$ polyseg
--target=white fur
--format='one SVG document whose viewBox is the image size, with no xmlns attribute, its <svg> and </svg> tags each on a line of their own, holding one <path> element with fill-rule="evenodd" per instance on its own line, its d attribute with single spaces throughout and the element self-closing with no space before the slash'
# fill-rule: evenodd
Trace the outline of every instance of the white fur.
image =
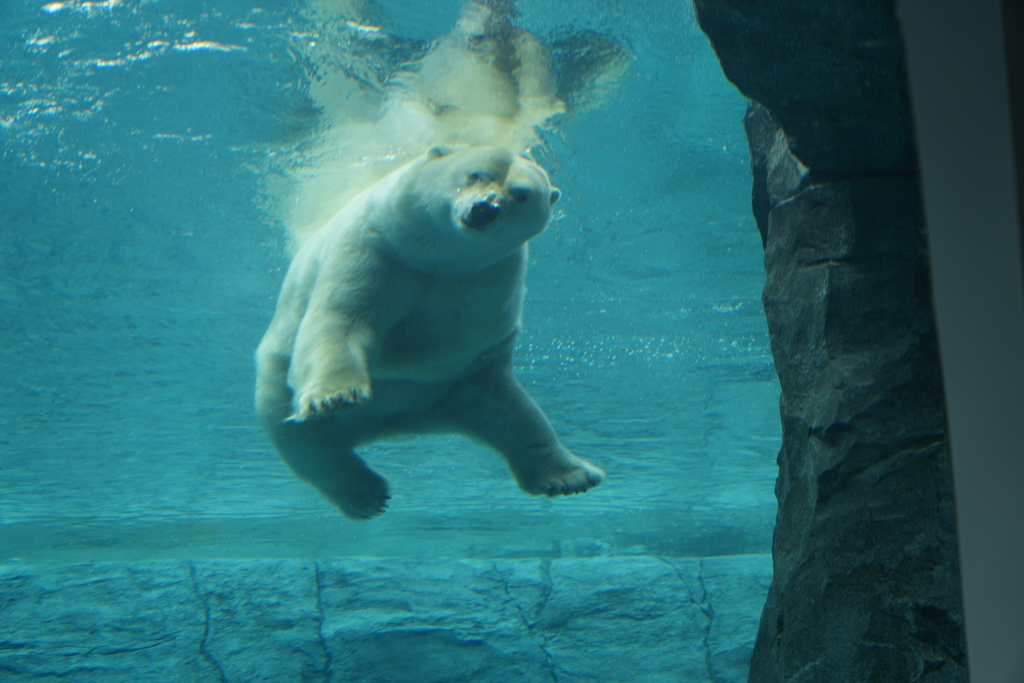
<svg viewBox="0 0 1024 683">
<path fill-rule="evenodd" d="M 495 147 L 472 147 L 453 150 L 432 149 L 356 196 L 302 247 L 286 276 L 276 314 L 257 352 L 257 412 L 265 429 L 288 464 L 351 518 L 364 519 L 382 512 L 389 494 L 386 482 L 351 451 L 354 447 L 394 433 L 441 431 L 462 433 L 491 445 L 505 457 L 520 487 L 529 493 L 552 495 L 582 492 L 601 482 L 604 473 L 562 447 L 543 413 L 521 387 L 511 372 L 511 352 L 522 312 L 528 240 L 546 228 L 559 194 L 537 164 Z"/>
</svg>

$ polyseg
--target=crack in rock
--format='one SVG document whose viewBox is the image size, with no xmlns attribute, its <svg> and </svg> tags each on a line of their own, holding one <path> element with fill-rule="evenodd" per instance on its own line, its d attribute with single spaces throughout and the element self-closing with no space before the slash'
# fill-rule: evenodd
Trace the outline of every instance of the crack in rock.
<svg viewBox="0 0 1024 683">
<path fill-rule="evenodd" d="M 708 592 L 703 578 L 704 568 L 703 558 L 698 558 L 698 566 L 697 579 L 701 589 L 702 594 L 698 606 L 707 619 L 703 635 L 703 639 L 702 643 L 705 655 L 705 663 L 708 680 L 714 682 L 716 681 L 712 665 L 712 657 L 710 643 L 710 637 L 715 615 L 713 607 L 708 598 Z"/>
<path fill-rule="evenodd" d="M 219 677 L 220 683 L 228 683 L 227 677 L 223 668 L 216 660 L 207 648 L 207 643 L 210 631 L 211 619 L 211 612 L 208 598 L 206 598 L 201 594 L 198 583 L 197 572 L 194 562 L 188 562 L 194 593 L 203 606 L 205 614 L 205 618 L 203 635 L 199 647 L 200 656 L 216 671 Z"/>
<path fill-rule="evenodd" d="M 802 680 L 808 681 L 817 678 L 815 675 L 816 671 L 823 661 L 823 657 L 819 657 L 818 659 L 808 663 L 801 668 L 788 679 L 792 682 L 796 683 Z"/>
<path fill-rule="evenodd" d="M 170 642 L 174 642 L 175 637 L 171 637 L 153 643 L 137 647 L 133 647 L 115 648 L 102 650 L 99 648 L 90 648 L 84 652 L 66 653 L 59 653 L 59 656 L 69 656 L 92 655 L 107 656 L 148 650 Z"/>
<path fill-rule="evenodd" d="M 708 598 L 708 592 L 703 578 L 704 568 L 703 558 L 696 558 L 698 563 L 696 577 L 702 594 L 696 600 L 691 597 L 690 604 L 696 606 L 706 618 L 702 636 L 702 643 L 707 680 L 711 683 L 717 683 L 722 680 L 716 677 L 713 670 L 710 637 L 715 615 L 713 607 Z M 658 560 L 662 561 L 672 569 L 684 587 L 688 585 L 686 578 L 680 573 L 679 568 L 665 557 L 657 556 Z"/>
<path fill-rule="evenodd" d="M 557 674 L 555 660 L 547 647 L 547 640 L 543 632 L 535 630 L 530 623 L 519 602 L 511 594 L 506 576 L 499 567 L 496 561 L 491 560 L 492 568 L 497 575 L 501 586 L 507 599 L 511 602 L 519 616 L 521 622 L 527 633 L 536 643 L 540 651 L 544 654 L 553 683 L 559 683 L 559 678 Z M 552 592 L 550 573 L 550 564 L 548 561 L 544 574 L 547 581 L 546 590 L 543 594 L 543 603 L 537 610 L 542 610 Z"/>
<path fill-rule="evenodd" d="M 25 668 L 10 667 L 5 665 L 0 667 L 0 673 L 11 673 L 23 676 L 30 676 L 34 680 L 45 677 L 50 677 L 60 679 L 79 674 L 99 674 L 106 673 L 108 670 L 104 667 L 84 665 L 74 667 L 64 671 L 51 671 L 29 670 Z"/>
<path fill-rule="evenodd" d="M 325 636 L 324 629 L 326 618 L 322 600 L 323 580 L 323 573 L 319 562 L 314 562 L 315 592 L 316 607 L 319 615 L 318 624 L 318 635 L 320 644 L 323 649 L 325 658 L 325 664 L 322 672 L 327 683 L 331 683 L 333 676 L 333 657 L 330 650 Z"/>
<path fill-rule="evenodd" d="M 542 575 L 544 582 L 542 589 L 541 598 L 536 608 L 537 615 L 544 610 L 550 598 L 554 591 L 553 584 L 550 571 L 551 567 L 551 560 L 546 558 L 541 560 L 540 565 Z"/>
</svg>

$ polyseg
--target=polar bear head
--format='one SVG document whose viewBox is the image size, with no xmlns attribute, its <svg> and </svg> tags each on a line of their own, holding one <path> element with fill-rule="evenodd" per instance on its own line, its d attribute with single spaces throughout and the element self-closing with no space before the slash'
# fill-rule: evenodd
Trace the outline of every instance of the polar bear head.
<svg viewBox="0 0 1024 683">
<path fill-rule="evenodd" d="M 553 206 L 560 196 L 560 190 L 551 186 L 547 173 L 536 163 L 499 148 L 485 147 L 450 148 L 434 147 L 398 172 L 394 189 L 400 199 L 386 237 L 401 257 L 417 269 L 434 274 L 453 274 L 482 270 L 511 254 L 548 226 Z"/>
</svg>

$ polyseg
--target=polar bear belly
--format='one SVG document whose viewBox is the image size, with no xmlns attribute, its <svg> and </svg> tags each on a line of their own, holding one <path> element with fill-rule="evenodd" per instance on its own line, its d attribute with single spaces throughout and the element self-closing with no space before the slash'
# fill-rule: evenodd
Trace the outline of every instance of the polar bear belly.
<svg viewBox="0 0 1024 683">
<path fill-rule="evenodd" d="M 475 276 L 458 278 L 430 278 L 418 295 L 419 299 L 411 313 L 386 333 L 379 354 L 371 366 L 372 380 L 405 380 L 426 383 L 444 382 L 460 375 L 485 352 L 514 335 L 518 328 L 522 311 L 523 291 L 520 262 L 526 259 L 517 255 Z"/>
</svg>

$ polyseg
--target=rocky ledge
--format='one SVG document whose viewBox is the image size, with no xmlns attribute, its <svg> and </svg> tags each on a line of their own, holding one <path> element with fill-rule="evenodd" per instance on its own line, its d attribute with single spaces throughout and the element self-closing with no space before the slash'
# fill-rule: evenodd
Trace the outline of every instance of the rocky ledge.
<svg viewBox="0 0 1024 683">
<path fill-rule="evenodd" d="M 823 682 L 959 683 L 967 681 L 950 461 L 916 158 L 900 33 L 894 0 L 777 0 L 694 0 L 700 23 L 712 42 L 727 77 L 753 102 L 746 120 L 753 174 L 753 211 L 765 245 L 766 284 L 763 299 L 781 392 L 783 438 L 776 489 L 779 509 L 773 542 L 774 574 L 751 663 L 750 683 Z"/>
<path fill-rule="evenodd" d="M 614 557 L 581 559 L 477 560 L 407 560 L 356 558 L 323 561 L 277 560 L 174 561 L 0 566 L 0 678 L 9 683 L 58 679 L 78 683 L 178 682 L 247 683 L 297 681 L 359 681 L 363 683 L 448 683 L 493 681 L 629 683 L 678 680 L 713 683 L 745 681 L 759 613 L 770 581 L 770 559 L 764 555 L 711 558 Z"/>
</svg>

